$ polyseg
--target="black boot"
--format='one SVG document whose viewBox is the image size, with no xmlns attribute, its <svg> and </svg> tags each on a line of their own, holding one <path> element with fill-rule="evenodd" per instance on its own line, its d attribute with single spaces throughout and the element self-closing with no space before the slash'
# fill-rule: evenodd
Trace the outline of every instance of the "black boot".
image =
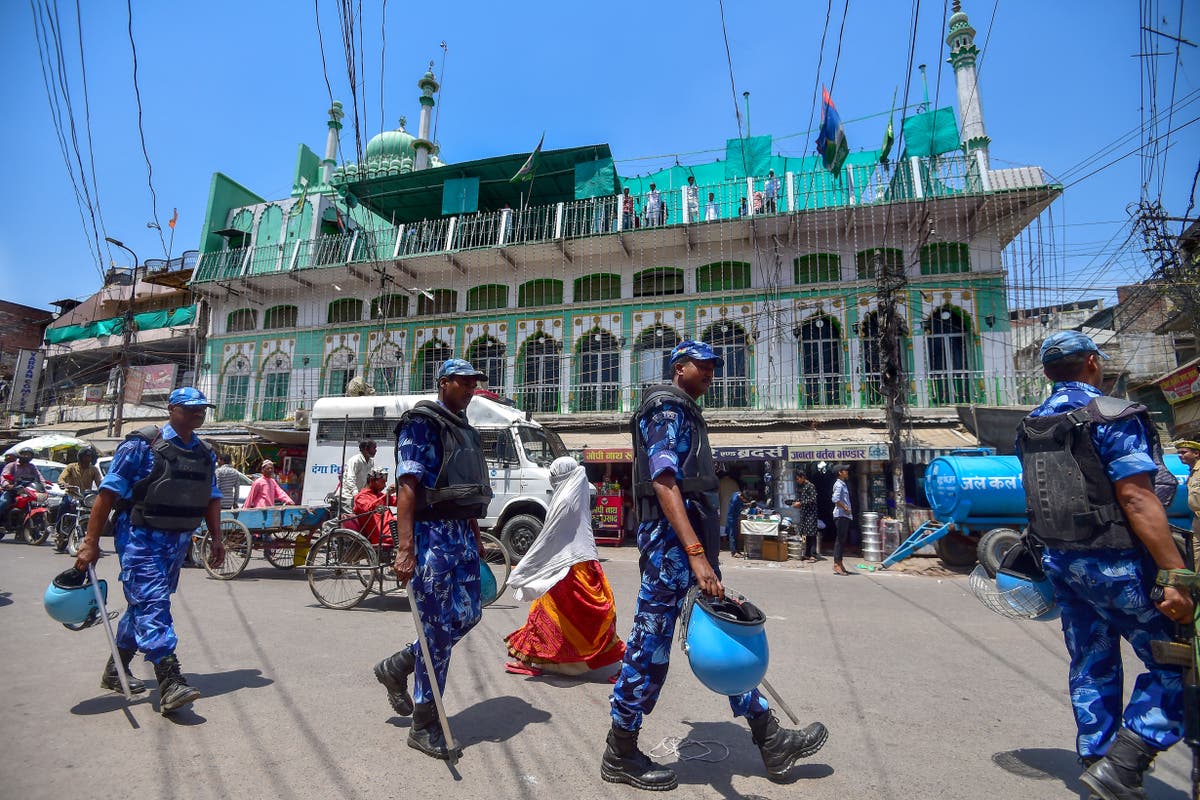
<svg viewBox="0 0 1200 800">
<path fill-rule="evenodd" d="M 374 673 L 378 681 L 387 688 L 389 702 L 395 713 L 401 716 L 410 716 L 413 712 L 413 702 L 407 687 L 408 679 L 415 667 L 415 656 L 409 647 L 406 647 L 375 665 Z"/>
<path fill-rule="evenodd" d="M 129 665 L 136 654 L 136 650 L 129 650 L 122 648 L 117 648 L 119 653 L 131 694 L 140 694 L 145 692 L 147 688 L 144 682 L 133 675 L 130 670 Z M 101 680 L 101 688 L 121 693 L 122 688 L 112 655 L 110 655 Z"/>
<path fill-rule="evenodd" d="M 1140 736 L 1126 728 L 1121 728 L 1105 756 L 1087 769 L 1081 777 L 1082 782 L 1095 794 L 1104 800 L 1144 800 L 1147 796 L 1142 786 L 1144 773 L 1148 770 L 1158 752 L 1156 748 L 1145 742 Z"/>
<path fill-rule="evenodd" d="M 627 731 L 614 724 L 608 733 L 606 750 L 602 758 L 601 776 L 604 781 L 612 783 L 624 783 L 639 789 L 654 791 L 667 791 L 677 788 L 677 779 L 675 773 L 669 768 L 656 764 L 638 748 L 638 731 Z"/>
<path fill-rule="evenodd" d="M 450 756 L 440 724 L 435 705 L 431 703 L 418 703 L 413 706 L 412 715 L 412 726 L 407 740 L 408 746 L 436 759 L 449 760 Z M 461 755 L 461 751 L 457 751 L 454 756 Z"/>
<path fill-rule="evenodd" d="M 171 654 L 155 665 L 155 672 L 158 683 L 160 712 L 165 715 L 171 712 L 189 704 L 200 697 L 200 691 L 188 684 L 181 674 L 179 661 L 175 655 Z"/>
<path fill-rule="evenodd" d="M 761 716 L 748 721 L 752 732 L 753 740 L 760 750 L 769 778 L 773 781 L 780 781 L 796 760 L 814 755 L 827 741 L 828 731 L 822 723 L 815 722 L 800 731 L 781 728 L 772 710 Z"/>
</svg>

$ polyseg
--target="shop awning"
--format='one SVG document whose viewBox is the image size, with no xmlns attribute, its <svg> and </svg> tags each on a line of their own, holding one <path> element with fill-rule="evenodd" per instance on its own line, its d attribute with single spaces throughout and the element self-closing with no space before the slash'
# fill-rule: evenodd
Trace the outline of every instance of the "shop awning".
<svg viewBox="0 0 1200 800">
<path fill-rule="evenodd" d="M 968 432 L 954 428 L 931 428 L 927 429 L 915 429 L 905 432 L 903 439 L 906 463 L 928 464 L 936 457 L 951 454 L 954 450 L 980 447 L 977 438 Z"/>
<path fill-rule="evenodd" d="M 751 430 L 714 432 L 709 435 L 715 458 L 722 461 L 775 460 L 806 461 L 852 461 L 888 459 L 890 450 L 885 431 L 864 427 L 805 431 Z M 632 461 L 632 450 L 628 433 L 571 432 L 560 434 L 568 450 L 582 450 L 584 463 L 615 463 Z"/>
</svg>

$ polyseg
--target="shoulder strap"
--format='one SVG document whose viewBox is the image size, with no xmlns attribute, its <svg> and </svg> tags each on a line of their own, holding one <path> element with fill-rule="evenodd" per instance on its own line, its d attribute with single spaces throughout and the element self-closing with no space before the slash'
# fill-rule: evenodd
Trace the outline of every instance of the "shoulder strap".
<svg viewBox="0 0 1200 800">
<path fill-rule="evenodd" d="M 1144 413 L 1148 410 L 1146 406 L 1124 398 L 1104 396 L 1092 399 L 1086 407 L 1095 422 L 1113 422 L 1136 416 Z"/>
<path fill-rule="evenodd" d="M 126 440 L 134 438 L 140 438 L 152 444 L 161 437 L 161 427 L 152 424 L 141 427 L 126 435 Z"/>
</svg>

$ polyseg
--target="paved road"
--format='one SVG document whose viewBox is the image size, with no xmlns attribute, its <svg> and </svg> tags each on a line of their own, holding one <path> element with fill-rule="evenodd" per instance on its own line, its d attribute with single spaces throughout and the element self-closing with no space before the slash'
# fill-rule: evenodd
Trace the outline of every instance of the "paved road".
<svg viewBox="0 0 1200 800">
<path fill-rule="evenodd" d="M 405 747 L 408 720 L 394 717 L 370 667 L 413 635 L 413 626 L 403 598 L 372 598 L 354 611 L 327 611 L 316 604 L 301 574 L 275 570 L 259 558 L 234 582 L 211 581 L 199 570 L 185 570 L 175 608 L 184 670 L 205 695 L 189 712 L 162 719 L 147 698 L 127 707 L 120 697 L 97 688 L 106 652 L 103 631 L 69 632 L 45 617 L 40 598 L 51 576 L 70 565 L 66 556 L 4 540 L 0 544 L 0 667 L 6 685 L 0 705 L 0 798 L 346 798 L 453 797 L 575 800 L 646 795 L 600 781 L 598 763 L 608 723 L 605 675 L 576 680 L 520 677 L 503 673 L 502 637 L 523 624 L 526 606 L 501 598 L 454 653 L 447 703 L 466 752 L 455 770 Z M 986 612 L 967 592 L 964 577 L 888 573 L 833 577 L 827 565 L 801 569 L 740 561 L 725 565 L 726 582 L 754 598 L 770 615 L 771 680 L 804 721 L 822 719 L 832 734 L 823 751 L 794 771 L 795 781 L 783 787 L 767 782 L 744 723 L 730 720 L 727 703 L 696 682 L 680 653 L 658 707 L 642 729 L 645 747 L 674 736 L 710 742 L 717 763 L 678 762 L 679 798 L 1082 798 L 1072 747 L 1073 728 L 1065 692 L 1066 659 L 1056 624 L 1007 622 Z M 606 571 L 617 597 L 622 635 L 629 629 L 637 578 L 636 550 L 604 550 Z M 1147 785 L 1153 798 L 1184 798 L 1189 754 L 1179 746 L 1160 760 Z M 99 562 L 118 599 L 115 557 Z M 153 670 L 138 660 L 134 671 L 147 678 Z"/>
</svg>

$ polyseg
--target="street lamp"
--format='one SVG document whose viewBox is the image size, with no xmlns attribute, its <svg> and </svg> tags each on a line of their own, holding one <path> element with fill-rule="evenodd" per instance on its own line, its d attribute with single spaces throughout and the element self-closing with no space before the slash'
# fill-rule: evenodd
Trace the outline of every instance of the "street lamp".
<svg viewBox="0 0 1200 800">
<path fill-rule="evenodd" d="M 114 398 L 114 420 L 108 431 L 109 436 L 115 435 L 120 436 L 123 424 L 124 396 L 129 367 L 129 360 L 128 355 L 132 332 L 132 310 L 138 274 L 139 259 L 136 253 L 122 242 L 106 235 L 105 241 L 128 252 L 133 258 L 133 267 L 131 275 L 130 290 L 123 319 L 123 343 L 120 359 L 120 377 L 119 386 Z"/>
</svg>

